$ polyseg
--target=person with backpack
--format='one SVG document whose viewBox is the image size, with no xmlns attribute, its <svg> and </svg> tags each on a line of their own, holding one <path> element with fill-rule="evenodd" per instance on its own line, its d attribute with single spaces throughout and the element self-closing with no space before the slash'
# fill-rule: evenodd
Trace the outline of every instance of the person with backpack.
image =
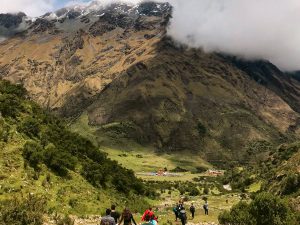
<svg viewBox="0 0 300 225">
<path fill-rule="evenodd" d="M 111 214 L 110 214 L 114 219 L 116 224 L 118 224 L 118 222 L 120 218 L 120 216 L 121 216 L 119 212 L 116 211 L 116 207 L 117 206 L 113 205 L 111 207 Z"/>
<path fill-rule="evenodd" d="M 119 222 L 120 225 L 123 221 L 124 223 L 122 224 L 127 225 L 132 225 L 132 222 L 135 225 L 137 225 L 134 219 L 132 214 L 128 208 L 125 208 L 121 216 L 121 218 Z"/>
<path fill-rule="evenodd" d="M 178 210 L 179 206 L 178 202 L 175 207 L 174 206 L 173 211 L 175 215 L 175 219 L 176 223 L 179 216 L 178 215 L 179 211 Z"/>
<path fill-rule="evenodd" d="M 146 214 L 144 218 L 144 223 L 141 224 L 143 225 L 153 225 L 151 222 L 151 216 L 148 214 Z"/>
<path fill-rule="evenodd" d="M 208 216 L 208 203 L 206 199 L 204 206 L 203 204 L 203 208 L 206 216 L 207 214 Z"/>
<path fill-rule="evenodd" d="M 194 219 L 195 209 L 195 207 L 192 202 L 190 209 L 191 215 L 192 215 L 192 219 Z"/>
<path fill-rule="evenodd" d="M 182 225 L 185 225 L 187 222 L 187 217 L 186 212 L 184 207 L 182 205 L 182 208 L 181 208 L 179 213 L 179 217 L 181 221 Z"/>
<path fill-rule="evenodd" d="M 100 224 L 101 225 L 116 225 L 114 218 L 109 214 L 111 214 L 111 210 L 110 209 L 106 209 L 106 216 L 102 217 Z"/>
<path fill-rule="evenodd" d="M 153 214 L 150 219 L 150 223 L 153 225 L 158 225 L 157 221 L 156 220 L 155 215 Z"/>
<path fill-rule="evenodd" d="M 152 207 L 148 207 L 150 208 L 146 210 L 142 216 L 141 220 L 144 221 L 145 221 L 146 214 L 147 216 L 148 214 L 150 219 L 153 215 L 155 219 L 157 222 L 157 218 L 154 216 L 154 212 L 152 211 Z"/>
</svg>

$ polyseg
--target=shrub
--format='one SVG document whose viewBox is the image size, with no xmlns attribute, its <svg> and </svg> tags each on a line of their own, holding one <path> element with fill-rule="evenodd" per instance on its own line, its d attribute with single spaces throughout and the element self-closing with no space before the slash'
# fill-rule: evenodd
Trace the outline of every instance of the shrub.
<svg viewBox="0 0 300 225">
<path fill-rule="evenodd" d="M 0 141 L 7 142 L 9 138 L 9 136 L 10 126 L 6 124 L 3 118 L 0 118 Z"/>
<path fill-rule="evenodd" d="M 196 167 L 197 174 L 198 173 L 202 173 L 207 171 L 207 168 L 205 167 L 200 166 Z"/>
<path fill-rule="evenodd" d="M 248 225 L 294 225 L 298 224 L 297 220 L 295 215 L 287 204 L 282 200 L 280 198 L 268 193 L 262 193 L 257 195 L 253 201 L 249 204 L 241 202 L 234 206 L 230 211 L 226 211 L 219 215 L 219 220 L 220 224 L 225 225 L 241 225 L 239 224 Z"/>
<path fill-rule="evenodd" d="M 27 92 L 25 88 L 21 85 L 16 85 L 12 84 L 8 81 L 4 80 L 1 80 L 0 83 L 0 91 L 1 93 L 10 94 L 14 95 L 18 97 L 25 97 L 27 94 Z"/>
<path fill-rule="evenodd" d="M 37 137 L 40 131 L 39 124 L 41 123 L 35 118 L 31 117 L 28 117 L 18 126 L 17 130 L 22 133 L 26 134 L 28 137 L 32 138 Z"/>
<path fill-rule="evenodd" d="M 13 95 L 9 94 L 0 94 L 0 111 L 2 115 L 2 116 L 16 118 L 19 114 L 23 107 L 21 104 L 21 103 L 20 99 Z"/>
<path fill-rule="evenodd" d="M 192 196 L 197 196 L 201 193 L 200 192 L 196 187 L 191 187 L 189 190 L 189 195 Z"/>
<path fill-rule="evenodd" d="M 293 217 L 291 210 L 285 202 L 278 197 L 275 196 L 269 193 L 264 193 L 257 195 L 253 202 L 250 203 L 250 207 L 249 210 L 251 214 L 255 219 L 257 224 L 274 225 L 274 224 L 279 225 L 289 225 L 296 224 Z"/>
<path fill-rule="evenodd" d="M 206 135 L 207 131 L 206 127 L 200 122 L 198 122 L 197 127 L 198 132 L 200 136 L 202 136 Z"/>
<path fill-rule="evenodd" d="M 74 219 L 73 219 L 69 216 L 65 215 L 67 216 L 61 217 L 63 218 L 59 217 L 57 218 L 56 221 L 56 225 L 74 225 L 75 223 Z"/>
<path fill-rule="evenodd" d="M 288 175 L 283 181 L 282 190 L 282 194 L 284 195 L 288 195 L 294 193 L 298 191 L 300 187 L 300 176 L 297 174 L 288 174 Z"/>
<path fill-rule="evenodd" d="M 220 224 L 225 225 L 242 225 L 240 224 L 247 225 L 254 225 L 255 223 L 249 211 L 249 206 L 248 204 L 244 202 L 240 202 L 232 208 L 230 212 L 226 211 L 220 215 L 218 219 L 219 219 Z"/>
<path fill-rule="evenodd" d="M 23 156 L 29 163 L 32 167 L 36 169 L 38 168 L 38 164 L 43 160 L 43 149 L 41 145 L 37 142 L 32 140 L 26 142 L 23 148 Z"/>
<path fill-rule="evenodd" d="M 169 171 L 172 172 L 177 172 L 175 173 L 180 172 L 185 172 L 189 171 L 185 169 L 178 166 L 177 167 Z"/>
<path fill-rule="evenodd" d="M 209 193 L 209 188 L 207 187 L 205 187 L 203 191 L 203 194 L 208 195 Z"/>
<path fill-rule="evenodd" d="M 43 225 L 43 216 L 46 212 L 46 201 L 45 197 L 39 197 L 30 195 L 26 198 L 18 199 L 16 198 L 6 202 L 1 202 L 0 207 L 1 211 L 0 216 L 0 224 L 11 225 Z"/>
</svg>

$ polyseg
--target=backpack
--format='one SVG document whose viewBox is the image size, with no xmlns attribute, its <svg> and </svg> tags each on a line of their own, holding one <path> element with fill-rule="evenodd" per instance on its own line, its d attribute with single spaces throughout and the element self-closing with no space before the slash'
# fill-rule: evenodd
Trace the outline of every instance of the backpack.
<svg viewBox="0 0 300 225">
<path fill-rule="evenodd" d="M 180 219 L 185 220 L 186 222 L 187 218 L 185 210 L 181 210 L 180 213 Z"/>
<path fill-rule="evenodd" d="M 190 207 L 190 212 L 195 212 L 195 207 L 193 206 Z"/>
</svg>

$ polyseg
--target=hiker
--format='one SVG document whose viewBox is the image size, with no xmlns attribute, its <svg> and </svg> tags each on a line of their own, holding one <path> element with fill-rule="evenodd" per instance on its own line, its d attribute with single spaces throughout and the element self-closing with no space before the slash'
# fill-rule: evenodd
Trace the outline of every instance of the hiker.
<svg viewBox="0 0 300 225">
<path fill-rule="evenodd" d="M 119 222 L 120 225 L 124 220 L 124 225 L 131 225 L 133 223 L 135 225 L 137 225 L 134 219 L 132 214 L 128 208 L 125 208 L 121 216 L 121 218 Z"/>
<path fill-rule="evenodd" d="M 195 207 L 192 202 L 190 209 L 191 215 L 192 215 L 192 219 L 194 219 L 195 209 Z"/>
<path fill-rule="evenodd" d="M 184 206 L 184 204 L 182 200 L 180 200 L 178 206 L 179 212 Z"/>
<path fill-rule="evenodd" d="M 208 216 L 208 203 L 206 199 L 204 206 L 203 204 L 203 208 L 206 216 L 207 214 Z"/>
<path fill-rule="evenodd" d="M 156 220 L 154 213 L 150 218 L 150 223 L 153 225 L 158 225 L 157 221 Z"/>
<path fill-rule="evenodd" d="M 150 223 L 151 217 L 149 214 L 146 214 L 144 218 L 144 223 L 141 224 L 144 225 L 152 225 L 151 221 Z"/>
<path fill-rule="evenodd" d="M 102 217 L 100 225 L 116 225 L 114 218 L 110 216 L 112 215 L 110 215 L 111 213 L 111 209 L 106 209 L 106 216 Z"/>
<path fill-rule="evenodd" d="M 182 225 L 185 225 L 187 222 L 187 218 L 185 209 L 182 205 L 182 207 L 179 213 L 179 217 L 181 221 Z"/>
<path fill-rule="evenodd" d="M 175 215 L 175 220 L 177 223 L 177 220 L 179 216 L 178 217 L 179 210 L 178 212 L 179 206 L 178 202 L 175 207 L 174 206 L 173 211 Z"/>
<path fill-rule="evenodd" d="M 114 219 L 116 224 L 118 224 L 118 222 L 120 218 L 120 213 L 116 211 L 116 207 L 117 206 L 113 205 L 111 207 L 111 214 L 110 214 Z"/>
<path fill-rule="evenodd" d="M 151 219 L 152 215 L 154 215 L 154 212 L 152 211 L 152 207 L 148 207 L 150 208 L 146 210 L 143 215 L 141 220 L 144 221 L 145 221 L 145 216 L 148 215 L 149 215 Z M 155 217 L 156 222 L 157 220 L 157 218 Z"/>
</svg>

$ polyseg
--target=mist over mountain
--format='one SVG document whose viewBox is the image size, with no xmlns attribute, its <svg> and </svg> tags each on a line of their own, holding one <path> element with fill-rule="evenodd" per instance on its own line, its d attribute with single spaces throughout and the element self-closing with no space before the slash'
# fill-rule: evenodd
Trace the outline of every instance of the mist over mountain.
<svg viewBox="0 0 300 225">
<path fill-rule="evenodd" d="M 190 1 L 170 0 L 174 7 L 173 18 L 168 32 L 174 39 L 193 47 L 200 47 L 209 52 L 214 51 L 226 53 L 242 57 L 248 59 L 263 59 L 268 60 L 284 70 L 297 70 L 300 66 L 300 30 L 297 21 L 300 21 L 300 2 L 296 0 L 289 0 L 285 1 L 275 0 L 255 0 L 251 1 L 247 0 L 188 0 Z"/>
</svg>

